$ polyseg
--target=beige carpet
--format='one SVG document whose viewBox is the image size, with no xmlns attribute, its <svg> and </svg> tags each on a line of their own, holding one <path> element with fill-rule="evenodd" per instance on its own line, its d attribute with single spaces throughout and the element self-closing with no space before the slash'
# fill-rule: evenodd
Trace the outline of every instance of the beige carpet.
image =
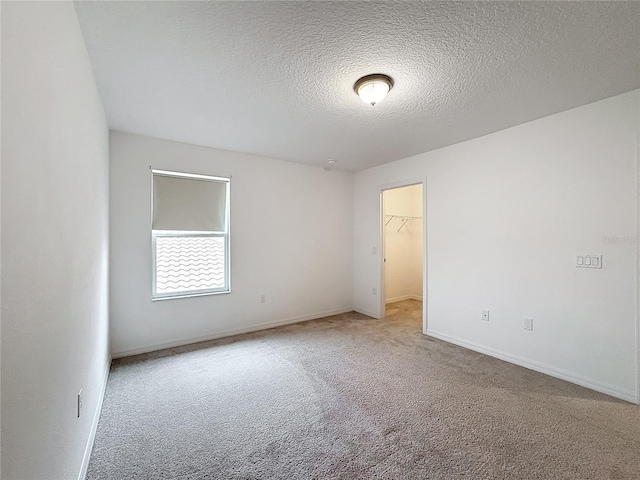
<svg viewBox="0 0 640 480">
<path fill-rule="evenodd" d="M 640 407 L 467 350 L 423 336 L 418 302 L 409 301 L 391 306 L 386 320 L 375 320 L 353 313 L 113 362 L 87 479 L 500 479 L 640 479 Z"/>
</svg>

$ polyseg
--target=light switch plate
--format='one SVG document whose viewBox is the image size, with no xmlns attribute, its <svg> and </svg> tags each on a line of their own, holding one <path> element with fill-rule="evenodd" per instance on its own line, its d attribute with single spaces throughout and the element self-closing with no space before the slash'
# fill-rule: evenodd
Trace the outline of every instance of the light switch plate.
<svg viewBox="0 0 640 480">
<path fill-rule="evenodd" d="M 598 254 L 599 255 L 587 254 L 579 254 L 576 258 L 576 267 L 581 268 L 589 268 L 602 269 L 602 255 Z"/>
</svg>

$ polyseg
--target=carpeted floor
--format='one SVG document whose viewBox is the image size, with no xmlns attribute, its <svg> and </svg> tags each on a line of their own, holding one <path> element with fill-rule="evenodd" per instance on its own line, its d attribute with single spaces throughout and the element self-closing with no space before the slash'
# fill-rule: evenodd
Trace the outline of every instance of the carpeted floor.
<svg viewBox="0 0 640 480">
<path fill-rule="evenodd" d="M 353 313 L 115 361 L 112 367 L 87 479 L 388 479 L 640 479 L 640 407 L 421 335 L 420 303 L 411 300 L 390 306 L 386 320 L 375 320 Z"/>
</svg>

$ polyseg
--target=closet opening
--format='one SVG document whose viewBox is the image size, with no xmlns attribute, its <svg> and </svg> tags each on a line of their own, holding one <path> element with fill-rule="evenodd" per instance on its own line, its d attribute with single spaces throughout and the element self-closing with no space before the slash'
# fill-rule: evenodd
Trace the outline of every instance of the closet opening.
<svg viewBox="0 0 640 480">
<path fill-rule="evenodd" d="M 425 250 L 423 216 L 423 183 L 381 190 L 382 224 L 382 236 L 381 240 L 382 265 L 381 312 L 383 317 L 414 325 L 418 328 L 422 323 L 422 330 L 426 331 L 426 309 L 423 304 L 425 292 L 424 256 Z"/>
</svg>

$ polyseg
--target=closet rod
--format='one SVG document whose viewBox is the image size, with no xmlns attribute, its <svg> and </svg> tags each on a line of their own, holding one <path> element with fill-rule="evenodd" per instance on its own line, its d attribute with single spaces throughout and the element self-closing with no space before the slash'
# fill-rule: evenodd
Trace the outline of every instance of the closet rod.
<svg viewBox="0 0 640 480">
<path fill-rule="evenodd" d="M 393 215 L 385 215 L 385 216 L 390 218 L 385 222 L 385 228 L 394 218 L 398 218 L 403 221 L 402 225 L 398 228 L 397 232 L 399 232 L 406 224 L 407 223 L 412 220 L 422 219 L 422 217 L 411 216 Z"/>
</svg>

